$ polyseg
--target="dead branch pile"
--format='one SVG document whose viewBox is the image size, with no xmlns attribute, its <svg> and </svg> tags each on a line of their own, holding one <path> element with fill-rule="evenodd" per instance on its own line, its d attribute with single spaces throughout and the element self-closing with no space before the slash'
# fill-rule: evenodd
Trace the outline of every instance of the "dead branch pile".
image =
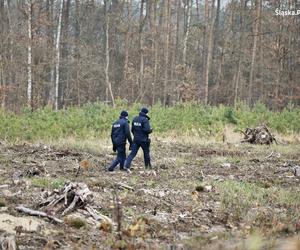
<svg viewBox="0 0 300 250">
<path fill-rule="evenodd" d="M 42 193 L 42 200 L 39 205 L 47 214 L 56 215 L 61 215 L 63 216 L 79 208 L 85 208 L 85 206 L 91 203 L 93 199 L 93 194 L 85 183 L 75 183 L 69 182 L 71 183 L 66 183 L 62 189 L 51 192 L 46 192 L 48 191 Z"/>
<path fill-rule="evenodd" d="M 85 183 L 78 183 L 68 182 L 59 190 L 55 190 L 51 192 L 46 191 L 41 194 L 41 201 L 38 205 L 40 209 L 38 210 L 34 210 L 26 207 L 22 205 L 17 206 L 16 209 L 17 211 L 21 212 L 35 216 L 44 217 L 49 219 L 57 223 L 63 223 L 64 221 L 58 218 L 64 216 L 78 209 L 81 211 L 85 211 L 96 221 L 103 221 L 111 226 L 114 222 L 108 217 L 99 213 L 91 205 L 93 202 L 93 194 Z"/>
<path fill-rule="evenodd" d="M 247 142 L 253 144 L 264 144 L 269 145 L 273 143 L 274 141 L 277 145 L 277 142 L 275 138 L 270 132 L 266 125 L 262 125 L 255 128 L 246 128 L 246 130 L 244 131 L 240 131 L 243 133 L 244 137 L 241 141 L 243 144 L 243 142 Z"/>
<path fill-rule="evenodd" d="M 25 207 L 22 205 L 17 206 L 15 210 L 35 216 L 45 217 L 57 223 L 61 223 L 64 222 L 55 216 L 63 216 L 76 210 L 80 208 L 85 209 L 90 213 L 90 209 L 88 205 L 93 202 L 93 194 L 85 183 L 76 183 L 68 182 L 59 190 L 55 190 L 52 192 L 46 191 L 42 193 L 41 202 L 37 205 L 39 205 L 40 210 L 35 210 Z M 93 214 L 90 215 L 94 216 Z"/>
</svg>

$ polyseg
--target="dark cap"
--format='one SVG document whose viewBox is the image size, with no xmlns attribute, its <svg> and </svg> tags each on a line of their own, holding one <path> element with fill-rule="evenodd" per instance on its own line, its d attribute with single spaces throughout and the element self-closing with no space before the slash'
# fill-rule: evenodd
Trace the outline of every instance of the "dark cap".
<svg viewBox="0 0 300 250">
<path fill-rule="evenodd" d="M 141 112 L 147 114 L 149 112 L 147 108 L 145 107 L 144 106 L 141 110 Z"/>
<path fill-rule="evenodd" d="M 121 118 L 122 117 L 128 117 L 128 112 L 124 110 L 120 113 Z"/>
</svg>

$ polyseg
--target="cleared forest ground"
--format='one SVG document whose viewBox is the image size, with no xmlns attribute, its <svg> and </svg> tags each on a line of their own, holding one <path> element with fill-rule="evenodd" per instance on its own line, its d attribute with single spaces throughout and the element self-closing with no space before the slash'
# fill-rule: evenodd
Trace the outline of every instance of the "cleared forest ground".
<svg viewBox="0 0 300 250">
<path fill-rule="evenodd" d="M 140 153 L 134 161 L 131 175 L 120 171 L 112 173 L 104 171 L 114 157 L 109 143 L 104 141 L 86 146 L 83 141 L 76 141 L 57 144 L 16 144 L 0 143 L 0 225 L 0 232 L 8 231 L 15 236 L 19 249 L 91 249 L 288 249 L 286 244 L 298 244 L 296 237 L 300 230 L 300 144 L 258 146 L 236 143 L 207 143 L 185 139 L 153 138 L 152 147 L 153 169 L 145 171 Z M 94 196 L 93 207 L 101 214 L 110 217 L 114 222 L 112 231 L 100 225 L 81 213 L 80 209 L 74 213 L 81 214 L 81 224 L 70 223 L 65 217 L 62 225 L 55 224 L 46 219 L 29 216 L 16 211 L 15 207 L 20 204 L 33 209 L 38 209 L 37 205 L 41 199 L 43 191 L 59 189 L 67 181 L 86 183 Z M 81 160 L 87 160 L 88 164 L 75 176 Z M 117 209 L 114 200 L 115 190 L 121 202 Z M 29 219 L 23 223 L 20 218 L 14 223 L 14 217 Z M 121 223 L 121 233 L 117 233 L 117 223 Z M 117 218 L 118 209 L 121 210 L 121 217 Z"/>
</svg>

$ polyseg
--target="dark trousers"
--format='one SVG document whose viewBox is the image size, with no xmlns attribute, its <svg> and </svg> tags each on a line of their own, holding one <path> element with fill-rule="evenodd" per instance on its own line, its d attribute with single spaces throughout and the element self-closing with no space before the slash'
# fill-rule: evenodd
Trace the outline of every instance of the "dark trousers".
<svg viewBox="0 0 300 250">
<path fill-rule="evenodd" d="M 140 147 L 142 148 L 144 156 L 144 161 L 145 167 L 149 167 L 151 166 L 150 159 L 150 142 L 133 142 L 131 152 L 126 160 L 125 167 L 127 169 L 129 169 L 131 165 L 132 160 L 134 159 L 137 154 Z"/>
<path fill-rule="evenodd" d="M 126 144 L 122 144 L 122 145 L 117 146 L 116 151 L 117 149 L 117 155 L 116 159 L 112 162 L 110 167 L 107 169 L 110 171 L 114 171 L 114 170 L 119 163 L 120 165 L 120 169 L 123 169 L 124 167 L 124 165 L 126 157 L 126 147 L 125 149 Z"/>
</svg>

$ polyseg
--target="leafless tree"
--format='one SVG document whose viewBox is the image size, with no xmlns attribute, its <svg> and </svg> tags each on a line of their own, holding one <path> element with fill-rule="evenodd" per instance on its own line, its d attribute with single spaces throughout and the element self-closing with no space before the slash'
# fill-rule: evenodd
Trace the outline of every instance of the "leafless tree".
<svg viewBox="0 0 300 250">
<path fill-rule="evenodd" d="M 218 0 L 188 0 L 90 1 L 68 0 L 22 1 L 0 0 L 0 18 L 1 22 L 0 37 L 0 101 L 3 108 L 19 110 L 26 105 L 33 109 L 49 104 L 56 109 L 73 105 L 82 105 L 88 102 L 105 101 L 114 107 L 117 98 L 126 99 L 129 103 L 140 102 L 152 105 L 159 101 L 164 105 L 192 100 L 207 104 L 218 104 L 235 105 L 241 100 L 253 105 L 259 101 L 274 109 L 284 108 L 288 103 L 300 105 L 300 90 L 299 86 L 300 68 L 299 63 L 300 25 L 298 16 L 283 17 L 274 15 L 274 11 L 283 1 L 255 0 L 233 0 L 225 2 Z M 296 8 L 295 1 L 287 1 L 290 9 Z"/>
</svg>

